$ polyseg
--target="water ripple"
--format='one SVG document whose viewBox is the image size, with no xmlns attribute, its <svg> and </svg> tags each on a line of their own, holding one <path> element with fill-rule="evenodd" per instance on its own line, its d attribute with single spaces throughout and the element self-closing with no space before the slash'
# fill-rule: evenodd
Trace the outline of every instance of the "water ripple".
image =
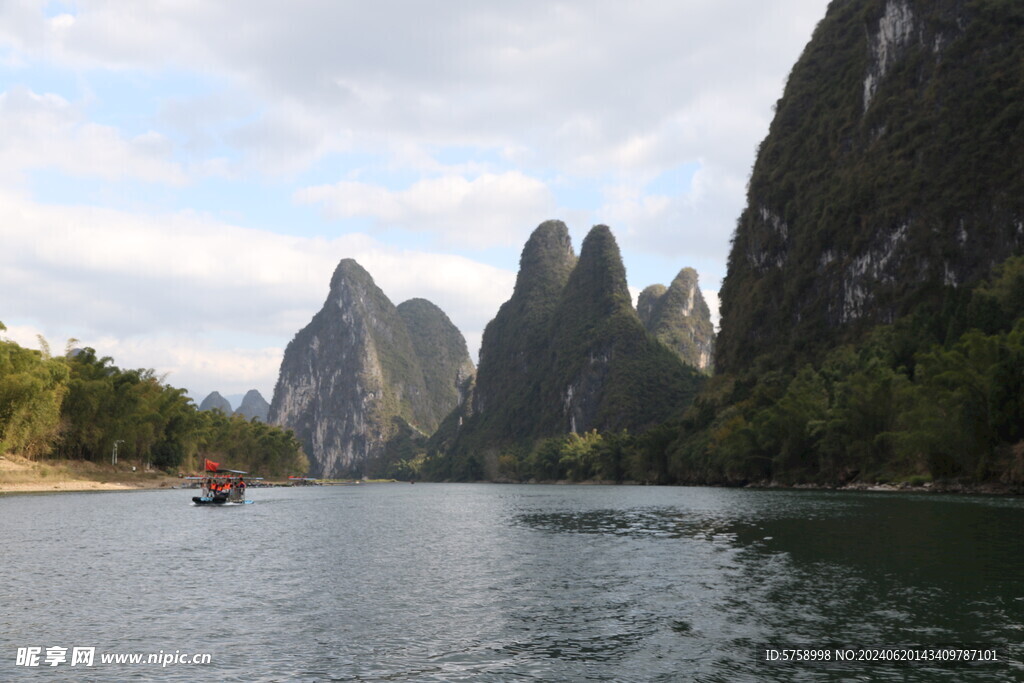
<svg viewBox="0 0 1024 683">
<path fill-rule="evenodd" d="M 1011 680 L 1021 669 L 773 667 L 758 661 L 756 651 L 767 643 L 1016 643 L 1024 631 L 1023 506 L 1003 500 L 684 488 L 426 485 L 254 491 L 257 505 L 227 510 L 191 508 L 183 491 L 0 498 L 0 524 L 6 551 L 0 570 L 0 679 L 35 678 L 40 671 L 12 665 L 18 646 L 96 646 L 98 652 L 211 652 L 214 662 L 205 666 L 96 665 L 94 680 L 192 680 L 199 676 L 237 681 L 347 680 L 845 680 L 868 677 L 880 680 Z M 46 673 L 71 680 L 89 680 L 77 669 L 57 667 Z"/>
</svg>

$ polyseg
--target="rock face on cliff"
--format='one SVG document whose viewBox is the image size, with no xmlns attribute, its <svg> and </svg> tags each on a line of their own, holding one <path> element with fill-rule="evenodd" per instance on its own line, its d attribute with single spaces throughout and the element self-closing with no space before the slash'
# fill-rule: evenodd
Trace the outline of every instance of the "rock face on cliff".
<svg viewBox="0 0 1024 683">
<path fill-rule="evenodd" d="M 832 3 L 789 78 L 768 135 L 760 147 L 749 185 L 747 206 L 738 223 L 721 292 L 721 324 L 716 360 L 719 371 L 742 371 L 759 356 L 792 368 L 875 324 L 890 322 L 922 306 L 939 306 L 945 287 L 967 288 L 987 276 L 992 268 L 1024 245 L 1024 3 L 995 0 L 850 0 Z"/>
<path fill-rule="evenodd" d="M 355 476 L 381 464 L 394 441 L 429 435 L 458 403 L 459 390 L 473 370 L 463 337 L 440 309 L 424 300 L 412 300 L 396 308 L 357 262 L 345 258 L 335 270 L 325 304 L 308 325 L 299 332 L 286 349 L 270 409 L 269 421 L 294 429 L 311 461 L 312 476 Z"/>
<path fill-rule="evenodd" d="M 609 228 L 596 225 L 584 240 L 578 260 L 574 254 L 565 224 L 551 220 L 537 227 L 524 248 L 514 292 L 484 331 L 473 399 L 450 416 L 432 441 L 432 446 L 446 456 L 449 470 L 440 472 L 440 477 L 482 478 L 487 475 L 473 458 L 483 452 L 511 444 L 529 444 L 539 438 L 589 430 L 641 432 L 679 413 L 690 403 L 701 381 L 699 374 L 646 332 L 632 306 L 620 253 Z"/>
<path fill-rule="evenodd" d="M 267 422 L 270 406 L 260 393 L 254 389 L 246 393 L 239 407 L 235 413 L 244 417 L 248 420 L 257 419 L 263 422 Z"/>
<path fill-rule="evenodd" d="M 661 285 L 652 285 L 644 289 L 638 300 L 637 312 L 645 328 L 676 353 L 683 362 L 705 372 L 710 371 L 714 353 L 715 334 L 708 307 L 699 288 L 697 272 L 691 268 L 683 268 L 668 288 Z"/>
<path fill-rule="evenodd" d="M 435 426 L 459 403 L 464 399 L 464 385 L 476 374 L 463 336 L 441 309 L 426 299 L 416 298 L 399 304 L 397 310 L 409 333 L 412 346 L 423 372 L 425 386 L 428 393 L 427 407 L 430 411 L 429 423 Z"/>
<path fill-rule="evenodd" d="M 233 411 L 229 402 L 221 395 L 217 391 L 213 391 L 202 401 L 199 407 L 200 410 L 219 410 L 226 415 L 231 415 Z"/>
</svg>

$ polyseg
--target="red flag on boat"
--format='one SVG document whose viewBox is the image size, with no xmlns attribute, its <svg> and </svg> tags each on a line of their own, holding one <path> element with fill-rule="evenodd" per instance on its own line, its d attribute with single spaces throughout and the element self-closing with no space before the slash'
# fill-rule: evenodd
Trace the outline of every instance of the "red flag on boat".
<svg viewBox="0 0 1024 683">
<path fill-rule="evenodd" d="M 212 461 L 208 459 L 205 459 L 205 471 L 217 471 L 219 468 L 219 463 Z"/>
</svg>

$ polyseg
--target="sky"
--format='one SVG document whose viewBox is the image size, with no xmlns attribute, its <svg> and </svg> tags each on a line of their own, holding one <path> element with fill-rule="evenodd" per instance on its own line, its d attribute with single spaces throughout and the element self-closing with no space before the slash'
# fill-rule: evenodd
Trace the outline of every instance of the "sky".
<svg viewBox="0 0 1024 683">
<path fill-rule="evenodd" d="M 200 402 L 211 390 L 234 396 L 255 388 L 270 402 L 285 346 L 325 303 L 331 274 L 341 258 L 355 258 L 394 303 L 421 296 L 440 306 L 462 332 L 475 360 L 484 327 L 512 292 L 521 248 L 535 227 L 548 218 L 566 221 L 576 247 L 594 224 L 607 224 L 616 236 L 634 295 L 650 284 L 669 284 L 681 268 L 694 267 L 716 318 L 717 294 L 758 144 L 764 139 L 789 72 L 827 8 L 827 0 L 572 0 L 447 0 L 437 2 L 326 0 L 219 2 L 199 0 L 129 3 L 118 0 L 1 0 L 0 5 L 0 321 L 9 329 L 0 336 L 37 349 L 40 334 L 58 354 L 68 345 L 93 348 L 123 368 L 152 368 Z"/>
</svg>

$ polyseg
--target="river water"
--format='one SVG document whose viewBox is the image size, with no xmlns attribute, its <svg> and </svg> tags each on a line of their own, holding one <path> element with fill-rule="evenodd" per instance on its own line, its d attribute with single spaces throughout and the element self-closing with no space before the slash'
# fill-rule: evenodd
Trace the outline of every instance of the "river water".
<svg viewBox="0 0 1024 683">
<path fill-rule="evenodd" d="M 754 681 L 759 680 L 1023 680 L 1020 645 L 1024 637 L 1024 500 L 1017 498 L 669 487 L 416 484 L 250 490 L 255 505 L 214 509 L 190 506 L 191 490 L 0 497 L 0 680 L 470 680 Z M 827 650 L 936 645 L 998 649 L 999 664 L 765 663 L 768 649 L 814 648 Z M 103 663 L 101 655 L 155 654 L 171 663 Z M 74 648 L 94 648 L 94 662 L 71 664 Z M 209 654 L 209 663 L 182 662 L 195 654 Z"/>
</svg>

